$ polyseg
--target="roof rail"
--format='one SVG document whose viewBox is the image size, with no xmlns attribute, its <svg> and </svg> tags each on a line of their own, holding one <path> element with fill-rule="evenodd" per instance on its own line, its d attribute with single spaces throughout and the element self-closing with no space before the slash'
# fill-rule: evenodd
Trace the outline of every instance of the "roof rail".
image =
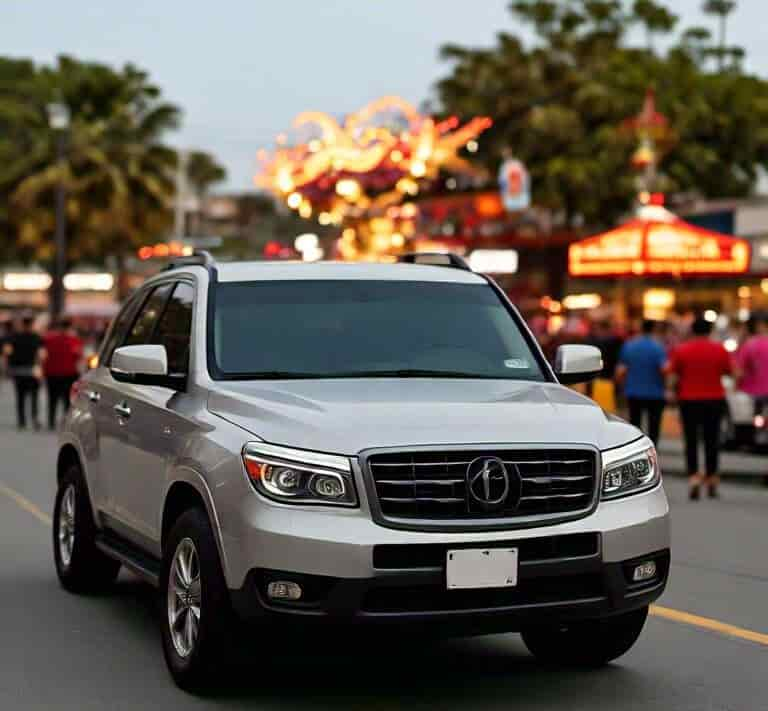
<svg viewBox="0 0 768 711">
<path fill-rule="evenodd" d="M 194 250 L 193 255 L 174 257 L 163 267 L 162 271 L 166 271 L 189 266 L 202 266 L 207 268 L 216 262 L 209 252 L 205 250 Z"/>
<path fill-rule="evenodd" d="M 472 271 L 467 261 L 462 257 L 454 253 L 432 252 L 417 252 L 403 254 L 399 256 L 397 261 L 401 263 L 422 264 L 455 268 L 467 271 Z"/>
</svg>

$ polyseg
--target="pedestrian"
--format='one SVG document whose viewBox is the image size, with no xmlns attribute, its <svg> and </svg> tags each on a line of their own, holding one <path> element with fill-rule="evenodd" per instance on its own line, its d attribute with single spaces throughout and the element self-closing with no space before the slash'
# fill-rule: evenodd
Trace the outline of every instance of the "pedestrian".
<svg viewBox="0 0 768 711">
<path fill-rule="evenodd" d="M 720 426 L 725 409 L 725 392 L 722 382 L 722 377 L 731 373 L 730 356 L 722 344 L 711 339 L 712 323 L 698 317 L 692 325 L 692 337 L 677 347 L 672 353 L 667 371 L 676 377 L 677 394 L 684 436 L 690 499 L 695 500 L 699 498 L 702 484 L 706 486 L 710 498 L 718 498 L 719 474 Z M 703 440 L 705 454 L 705 468 L 703 472 L 699 469 L 699 443 Z"/>
<path fill-rule="evenodd" d="M 41 376 L 41 362 L 44 355 L 44 351 L 42 339 L 34 330 L 34 316 L 28 315 L 22 318 L 21 329 L 17 332 L 13 333 L 4 347 L 7 364 L 8 373 L 13 378 L 16 395 L 17 427 L 21 429 L 25 429 L 27 422 L 27 400 L 29 400 L 32 423 L 35 429 L 40 430 L 40 422 L 38 416 L 38 399 L 39 383 Z"/>
<path fill-rule="evenodd" d="M 593 325 L 592 334 L 587 337 L 587 343 L 596 347 L 600 350 L 603 361 L 603 370 L 587 387 L 587 394 L 591 397 L 605 410 L 609 412 L 615 412 L 617 408 L 615 374 L 618 363 L 619 356 L 623 343 L 622 337 L 616 333 L 611 323 L 607 321 L 599 321 Z"/>
<path fill-rule="evenodd" d="M 754 317 L 752 325 L 753 333 L 743 344 L 736 354 L 734 360 L 734 374 L 737 380 L 739 389 L 752 397 L 754 401 L 754 415 L 763 415 L 768 402 L 768 314 L 761 314 Z"/>
<path fill-rule="evenodd" d="M 79 376 L 81 362 L 83 355 L 83 343 L 74 330 L 70 318 L 60 318 L 44 337 L 45 358 L 43 364 L 43 371 L 46 381 L 48 400 L 48 425 L 50 430 L 54 430 L 56 426 L 56 416 L 59 402 L 65 414 L 69 408 L 69 393 L 72 386 Z"/>
<path fill-rule="evenodd" d="M 0 331 L 0 382 L 8 375 L 4 356 L 5 352 L 5 346 L 10 343 L 10 339 L 14 332 L 14 322 L 10 319 L 2 323 L 2 328 Z"/>
<path fill-rule="evenodd" d="M 624 383 L 624 393 L 627 401 L 631 423 L 646 432 L 655 445 L 658 445 L 665 400 L 664 370 L 667 363 L 667 352 L 660 341 L 665 326 L 661 323 L 651 320 L 644 320 L 642 327 L 642 333 L 626 342 L 620 351 L 616 373 L 617 381 Z M 647 428 L 643 425 L 647 420 Z"/>
</svg>

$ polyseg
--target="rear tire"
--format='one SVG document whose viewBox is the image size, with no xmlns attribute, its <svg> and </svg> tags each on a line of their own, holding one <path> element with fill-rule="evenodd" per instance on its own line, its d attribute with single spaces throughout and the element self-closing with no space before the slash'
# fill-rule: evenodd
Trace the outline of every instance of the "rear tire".
<svg viewBox="0 0 768 711">
<path fill-rule="evenodd" d="M 232 642 L 233 612 L 213 532 L 205 512 L 196 508 L 184 512 L 173 526 L 164 545 L 160 581 L 160 593 L 163 649 L 168 668 L 176 684 L 187 692 L 200 693 L 216 687 L 226 666 L 228 649 Z"/>
<path fill-rule="evenodd" d="M 636 642 L 644 626 L 648 613 L 648 607 L 613 617 L 554 626 L 530 628 L 522 632 L 522 638 L 531 653 L 538 659 L 547 664 L 581 667 L 597 667 L 602 666 L 626 653 Z"/>
<path fill-rule="evenodd" d="M 119 562 L 102 553 L 95 545 L 97 531 L 83 474 L 78 465 L 71 465 L 61 476 L 54 504 L 53 523 L 53 546 L 55 566 L 61 585 L 70 592 L 80 594 L 91 594 L 105 591 L 113 584 L 121 567 Z"/>
</svg>

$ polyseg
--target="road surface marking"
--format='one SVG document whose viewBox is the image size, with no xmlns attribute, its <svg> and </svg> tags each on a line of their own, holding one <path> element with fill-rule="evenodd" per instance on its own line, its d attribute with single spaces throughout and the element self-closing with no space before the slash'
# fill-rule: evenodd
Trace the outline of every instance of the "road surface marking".
<svg viewBox="0 0 768 711">
<path fill-rule="evenodd" d="M 732 625 L 713 619 L 700 616 L 670 608 L 654 605 L 650 605 L 650 611 L 651 615 L 715 632 L 728 636 L 746 640 L 768 646 L 768 634 L 761 633 Z M 0 492 L 22 509 L 28 512 L 45 525 L 52 525 L 52 517 L 46 513 L 24 496 L 0 482 Z"/>
<path fill-rule="evenodd" d="M 704 617 L 670 608 L 653 605 L 649 608 L 651 615 L 704 629 L 737 638 L 768 646 L 768 634 L 761 633 L 742 628 L 713 619 Z"/>
<path fill-rule="evenodd" d="M 21 494 L 1 483 L 0 484 L 0 492 L 15 503 L 22 509 L 26 511 L 43 523 L 51 526 L 52 520 L 50 516 Z"/>
</svg>

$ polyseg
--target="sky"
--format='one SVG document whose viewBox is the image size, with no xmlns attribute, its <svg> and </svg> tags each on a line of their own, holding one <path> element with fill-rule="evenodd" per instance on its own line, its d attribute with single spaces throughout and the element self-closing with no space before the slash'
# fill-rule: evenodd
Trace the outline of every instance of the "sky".
<svg viewBox="0 0 768 711">
<path fill-rule="evenodd" d="M 490 46 L 498 30 L 519 31 L 507 10 L 508 0 L 220 0 L 216 3 L 187 0 L 0 0 L 0 54 L 51 63 L 61 53 L 118 66 L 130 61 L 148 71 L 168 99 L 184 109 L 183 128 L 170 139 L 179 147 L 209 150 L 228 168 L 227 190 L 249 190 L 258 148 L 272 146 L 275 135 L 289 126 L 296 113 L 311 109 L 343 115 L 384 94 L 397 94 L 417 104 L 429 96 L 433 83 L 450 68 L 438 58 L 439 47 L 447 42 L 473 46 Z M 729 27 L 730 39 L 747 49 L 749 70 L 768 76 L 768 46 L 763 37 L 768 21 L 767 0 L 741 0 Z M 666 0 L 686 25 L 712 23 L 700 14 L 701 0 Z"/>
</svg>

